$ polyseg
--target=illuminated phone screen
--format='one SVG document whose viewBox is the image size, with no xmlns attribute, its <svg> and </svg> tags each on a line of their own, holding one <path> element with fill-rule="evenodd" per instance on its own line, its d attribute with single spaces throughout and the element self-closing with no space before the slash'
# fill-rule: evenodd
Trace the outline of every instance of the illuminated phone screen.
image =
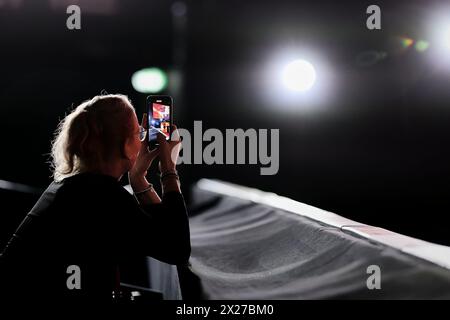
<svg viewBox="0 0 450 320">
<path fill-rule="evenodd" d="M 166 136 L 166 140 L 169 140 L 170 136 L 170 106 L 158 103 L 152 103 L 152 111 L 149 115 L 149 122 L 150 128 L 149 141 L 156 141 L 158 131 L 162 133 Z"/>
</svg>

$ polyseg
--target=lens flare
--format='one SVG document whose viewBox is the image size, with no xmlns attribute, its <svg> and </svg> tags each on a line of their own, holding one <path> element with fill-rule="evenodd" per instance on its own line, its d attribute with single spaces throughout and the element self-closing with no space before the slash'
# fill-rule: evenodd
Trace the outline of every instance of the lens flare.
<svg viewBox="0 0 450 320">
<path fill-rule="evenodd" d="M 420 52 L 422 52 L 426 51 L 429 47 L 429 43 L 428 42 L 423 40 L 420 40 L 416 42 L 415 49 Z"/>
<path fill-rule="evenodd" d="M 410 38 L 401 38 L 401 43 L 402 47 L 407 48 L 411 47 L 414 44 L 414 40 Z"/>
</svg>

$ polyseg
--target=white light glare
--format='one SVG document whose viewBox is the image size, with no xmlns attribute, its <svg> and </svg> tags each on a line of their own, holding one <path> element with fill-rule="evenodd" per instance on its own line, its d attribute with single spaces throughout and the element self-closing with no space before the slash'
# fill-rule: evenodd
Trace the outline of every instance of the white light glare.
<svg viewBox="0 0 450 320">
<path fill-rule="evenodd" d="M 314 84 L 316 80 L 316 72 L 314 66 L 306 60 L 299 59 L 292 62 L 285 66 L 282 73 L 282 80 L 284 85 L 289 89 L 295 91 L 303 92 L 311 89 Z"/>
<path fill-rule="evenodd" d="M 446 49 L 450 50 L 450 21 L 445 27 L 443 31 L 443 39 L 442 37 L 443 45 L 444 45 Z"/>
<path fill-rule="evenodd" d="M 450 50 L 450 17 L 446 14 L 436 14 L 431 18 L 430 16 L 430 27 L 429 25 L 432 46 L 435 47 L 443 53 L 448 55 L 448 50 Z M 447 10 L 442 10 L 442 12 L 448 12 L 448 8 Z"/>
</svg>

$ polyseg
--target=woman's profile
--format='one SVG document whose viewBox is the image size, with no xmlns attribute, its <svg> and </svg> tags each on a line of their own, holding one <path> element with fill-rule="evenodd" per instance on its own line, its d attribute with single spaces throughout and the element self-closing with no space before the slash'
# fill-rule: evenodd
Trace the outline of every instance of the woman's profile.
<svg viewBox="0 0 450 320">
<path fill-rule="evenodd" d="M 1 255 L 1 290 L 11 299 L 38 299 L 81 298 L 110 300 L 117 285 L 117 273 L 121 263 L 135 257 L 150 256 L 167 263 L 177 265 L 186 264 L 190 256 L 190 238 L 188 218 L 176 165 L 181 145 L 176 127 L 172 128 L 172 141 L 167 141 L 162 134 L 158 135 L 159 147 L 149 151 L 145 138 L 147 125 L 145 113 L 140 127 L 134 108 L 126 96 L 117 94 L 97 96 L 79 105 L 59 123 L 52 145 L 52 166 L 54 179 L 17 229 Z M 160 179 L 162 194 L 161 198 L 145 177 L 153 161 L 159 161 Z M 130 195 L 118 181 L 127 173 L 134 195 Z M 74 270 L 79 272 L 79 279 L 70 278 Z"/>
</svg>

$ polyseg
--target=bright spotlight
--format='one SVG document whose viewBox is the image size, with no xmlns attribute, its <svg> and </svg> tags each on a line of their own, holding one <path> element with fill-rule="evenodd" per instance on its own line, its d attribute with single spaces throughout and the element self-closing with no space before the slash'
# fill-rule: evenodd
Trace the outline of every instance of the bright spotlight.
<svg viewBox="0 0 450 320">
<path fill-rule="evenodd" d="M 443 44 L 446 48 L 450 50 L 450 22 L 448 22 L 448 23 L 443 31 L 443 36 L 442 34 L 443 40 L 442 38 Z"/>
<path fill-rule="evenodd" d="M 428 19 L 427 36 L 430 44 L 428 49 L 429 53 L 430 61 L 435 67 L 446 71 L 450 70 L 450 14 L 449 16 L 450 9 L 450 5 L 435 9 L 437 10 L 429 13 Z"/>
<path fill-rule="evenodd" d="M 294 47 L 290 44 L 287 46 L 281 46 L 278 48 L 274 48 L 273 53 L 267 55 L 268 61 L 261 73 L 254 73 L 258 75 L 258 81 L 261 87 L 261 93 L 262 105 L 271 111 L 282 112 L 295 113 L 299 112 L 303 114 L 309 113 L 314 114 L 325 110 L 330 105 L 329 102 L 335 91 L 336 78 L 333 69 L 321 51 L 312 48 L 302 47 Z"/>
<path fill-rule="evenodd" d="M 155 93 L 159 92 L 164 89 L 167 85 L 167 77 L 165 73 L 161 70 L 157 68 L 146 68 L 138 71 L 133 74 L 131 80 L 133 88 L 137 91 L 143 93 Z"/>
<path fill-rule="evenodd" d="M 450 15 L 447 13 L 450 9 L 450 5 L 445 9 L 441 9 L 439 13 L 436 13 L 432 16 L 430 16 L 429 29 L 430 36 L 432 44 L 436 49 L 441 51 L 447 55 L 450 48 Z"/>
<path fill-rule="evenodd" d="M 300 59 L 301 60 L 296 60 L 286 65 L 283 70 L 282 75 L 282 79 L 283 83 L 288 89 L 301 92 L 311 89 L 315 82 L 316 78 L 316 73 L 315 69 L 313 65 L 307 61 Z"/>
</svg>

